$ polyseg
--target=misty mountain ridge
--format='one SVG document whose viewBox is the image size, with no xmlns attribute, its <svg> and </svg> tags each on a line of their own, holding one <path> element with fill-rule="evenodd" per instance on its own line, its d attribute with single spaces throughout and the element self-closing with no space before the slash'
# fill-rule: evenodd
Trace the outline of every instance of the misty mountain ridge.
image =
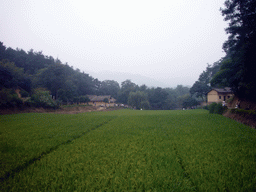
<svg viewBox="0 0 256 192">
<path fill-rule="evenodd" d="M 172 87 L 166 83 L 160 81 L 153 78 L 147 77 L 142 75 L 129 73 L 122 72 L 104 71 L 95 72 L 91 71 L 89 71 L 85 73 L 87 73 L 94 78 L 96 78 L 101 81 L 108 80 L 112 80 L 116 81 L 121 85 L 122 82 L 128 79 L 132 81 L 134 83 L 140 86 L 144 84 L 148 87 L 159 87 L 163 88 Z"/>
</svg>

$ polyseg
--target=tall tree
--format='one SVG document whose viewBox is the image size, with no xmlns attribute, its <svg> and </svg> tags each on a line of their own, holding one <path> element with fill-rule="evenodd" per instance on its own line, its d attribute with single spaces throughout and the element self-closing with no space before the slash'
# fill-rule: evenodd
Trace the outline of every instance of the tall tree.
<svg viewBox="0 0 256 192">
<path fill-rule="evenodd" d="M 176 89 L 175 87 L 175 93 L 176 91 L 177 95 L 181 96 L 182 95 L 188 94 L 190 89 L 191 88 L 181 85 L 177 85 Z"/>
<path fill-rule="evenodd" d="M 167 104 L 168 94 L 166 90 L 161 88 L 162 87 L 156 87 L 158 88 L 154 88 L 150 89 L 149 94 L 149 101 L 152 108 L 153 109 L 159 110 L 164 109 L 169 109 L 168 102 Z"/>
<path fill-rule="evenodd" d="M 100 95 L 101 81 L 100 82 L 97 78 L 93 80 L 93 89 L 91 93 L 98 95 Z"/>
<path fill-rule="evenodd" d="M 19 87 L 27 91 L 28 92 L 30 92 L 31 86 L 31 82 L 29 78 L 24 75 L 23 68 L 20 68 L 16 66 L 13 62 L 9 62 L 8 60 L 3 60 L 1 61 L 0 62 L 0 88 L 10 88 L 15 89 Z"/>
<path fill-rule="evenodd" d="M 0 61 L 4 59 L 6 59 L 5 56 L 5 52 L 6 48 L 3 44 L 3 42 L 0 42 Z"/>
<path fill-rule="evenodd" d="M 80 95 L 95 94 L 95 92 L 94 91 L 96 86 L 94 86 L 94 79 L 92 77 L 85 73 L 82 73 L 76 70 L 77 71 L 73 71 L 72 67 L 71 69 L 70 67 L 72 73 L 70 77 L 70 79 L 75 87 L 76 95 Z"/>
<path fill-rule="evenodd" d="M 189 96 L 190 97 L 185 98 L 182 103 L 182 107 L 185 108 L 191 108 L 197 106 L 199 103 L 196 99 Z"/>
<path fill-rule="evenodd" d="M 56 64 L 42 70 L 37 74 L 36 83 L 35 81 L 36 87 L 42 87 L 46 88 L 51 91 L 51 94 L 55 96 L 56 99 L 58 99 L 58 90 L 61 89 L 65 89 L 66 84 L 65 84 L 68 78 L 68 77 L 66 74 L 65 65 L 61 64 Z"/>
<path fill-rule="evenodd" d="M 202 101 L 205 101 L 206 99 L 206 94 L 211 90 L 211 86 L 210 83 L 213 78 L 215 75 L 219 70 L 221 65 L 222 65 L 223 59 L 220 59 L 220 60 L 216 62 L 211 65 L 208 64 L 206 68 L 200 75 L 198 79 L 193 85 L 190 89 L 190 91 L 191 95 L 196 97 L 201 98 Z M 218 85 L 219 87 L 219 84 Z"/>
<path fill-rule="evenodd" d="M 206 96 L 207 94 L 211 89 L 212 88 L 208 85 L 203 83 L 204 82 L 196 81 L 193 85 L 190 90 L 191 95 L 195 95 L 193 96 L 201 98 L 202 101 L 205 101 L 206 100 Z"/>
<path fill-rule="evenodd" d="M 118 100 L 119 102 L 127 104 L 128 103 L 128 99 L 130 92 L 134 92 L 138 89 L 138 85 L 137 85 L 130 80 L 126 80 L 121 83 L 121 88 L 118 94 Z"/>
<path fill-rule="evenodd" d="M 147 94 L 145 92 L 139 91 L 135 91 L 137 92 L 130 92 L 128 99 L 128 104 L 131 106 L 136 108 L 137 109 L 149 109 L 150 107 L 149 103 L 147 99 Z"/>
<path fill-rule="evenodd" d="M 102 95 L 110 95 L 115 98 L 117 98 L 119 90 L 120 90 L 120 87 L 118 82 L 113 80 L 106 80 L 101 82 L 101 87 L 99 89 L 99 94 Z"/>
<path fill-rule="evenodd" d="M 222 66 L 220 71 L 218 75 L 217 74 L 213 83 L 221 81 L 216 79 L 224 78 L 232 88 L 236 95 L 240 97 L 245 97 L 252 100 L 256 100 L 256 79 L 255 75 L 256 67 L 255 53 L 256 45 L 256 0 L 225 0 L 225 8 L 221 9 L 224 20 L 229 21 L 229 25 L 226 29 L 226 31 L 229 35 L 228 40 L 223 44 L 223 48 L 227 54 L 230 58 L 230 62 L 228 62 Z"/>
</svg>

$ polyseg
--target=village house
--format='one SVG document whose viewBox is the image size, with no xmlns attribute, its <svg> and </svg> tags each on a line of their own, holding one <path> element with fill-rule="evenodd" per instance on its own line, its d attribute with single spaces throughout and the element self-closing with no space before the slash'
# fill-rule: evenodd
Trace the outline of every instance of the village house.
<svg viewBox="0 0 256 192">
<path fill-rule="evenodd" d="M 87 95 L 90 100 L 89 105 L 98 106 L 114 106 L 116 101 L 116 99 L 115 99 L 109 95 L 104 95 L 100 96 L 94 95 Z M 107 100 L 108 102 L 106 103 L 105 101 Z"/>
<path fill-rule="evenodd" d="M 227 87 L 223 88 L 214 88 L 210 91 L 207 94 L 207 103 L 210 104 L 214 102 L 218 103 L 222 103 L 225 102 L 234 95 L 232 91 L 231 92 L 231 88 Z"/>
</svg>

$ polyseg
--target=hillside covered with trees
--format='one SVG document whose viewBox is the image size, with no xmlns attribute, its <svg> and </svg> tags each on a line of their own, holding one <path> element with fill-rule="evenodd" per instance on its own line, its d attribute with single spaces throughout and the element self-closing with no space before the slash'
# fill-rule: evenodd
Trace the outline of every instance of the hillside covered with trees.
<svg viewBox="0 0 256 192">
<path fill-rule="evenodd" d="M 134 108 L 153 109 L 161 110 L 166 109 L 173 109 L 192 106 L 197 104 L 196 100 L 191 98 L 189 92 L 189 88 L 179 85 L 175 88 L 147 87 L 146 85 L 138 86 L 130 80 L 126 80 L 119 85 L 119 83 L 113 80 L 100 81 L 85 73 L 68 65 L 67 63 L 62 63 L 59 59 L 55 59 L 51 56 L 47 56 L 40 52 L 36 52 L 32 49 L 27 52 L 18 48 L 15 50 L 11 48 L 6 48 L 2 42 L 0 42 L 0 92 L 1 100 L 0 107 L 2 108 L 21 107 L 25 105 L 27 107 L 44 107 L 57 108 L 60 104 L 84 103 L 89 101 L 87 95 L 110 95 L 117 99 L 118 103 L 128 104 Z M 18 97 L 19 94 L 24 99 Z M 16 91 L 20 90 L 18 94 Z"/>
</svg>

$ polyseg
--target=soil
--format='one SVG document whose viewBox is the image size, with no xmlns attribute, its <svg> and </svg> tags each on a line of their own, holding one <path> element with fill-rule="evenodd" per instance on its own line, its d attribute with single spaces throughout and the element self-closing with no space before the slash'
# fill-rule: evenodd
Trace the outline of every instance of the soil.
<svg viewBox="0 0 256 192">
<path fill-rule="evenodd" d="M 234 120 L 236 120 L 236 121 L 249 126 L 253 128 L 256 128 L 256 119 L 253 119 L 255 118 L 248 116 L 250 115 L 244 116 L 242 116 L 238 114 L 231 113 L 229 109 L 227 112 L 222 115 L 229 118 L 230 118 Z"/>
<path fill-rule="evenodd" d="M 229 110 L 222 115 L 225 116 L 229 118 L 233 119 L 239 122 L 247 125 L 253 128 L 256 128 L 256 120 L 254 116 L 247 115 L 241 116 L 243 115 L 235 114 L 230 112 L 230 109 L 234 109 L 239 103 L 239 107 L 240 109 L 251 110 L 256 110 L 256 103 L 254 102 L 249 101 L 245 99 L 240 99 L 236 97 L 234 97 L 227 105 L 229 109 Z"/>
</svg>

